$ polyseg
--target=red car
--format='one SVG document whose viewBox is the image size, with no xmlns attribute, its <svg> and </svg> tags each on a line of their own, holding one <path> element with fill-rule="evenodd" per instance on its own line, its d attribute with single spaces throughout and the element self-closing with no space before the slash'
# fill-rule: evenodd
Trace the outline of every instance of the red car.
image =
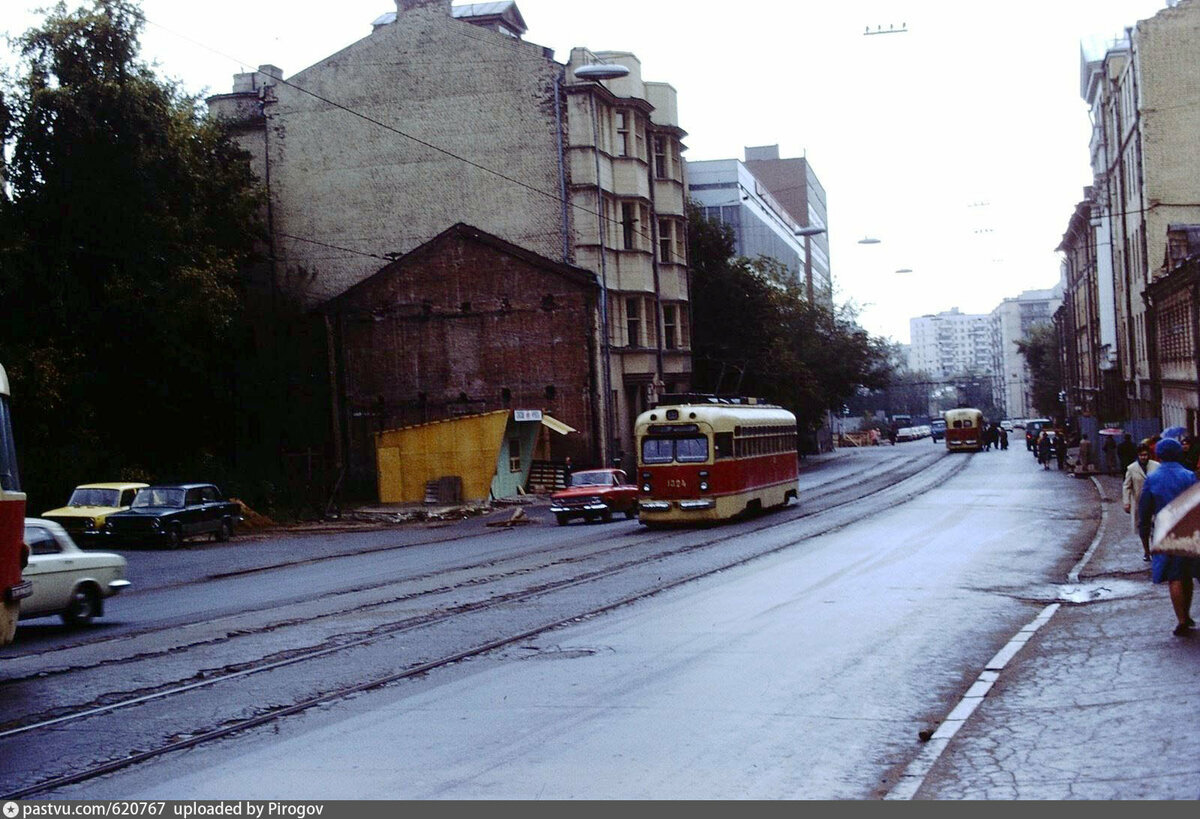
<svg viewBox="0 0 1200 819">
<path fill-rule="evenodd" d="M 637 486 L 629 482 L 623 470 L 611 468 L 578 471 L 570 475 L 568 487 L 551 495 L 550 511 L 554 514 L 559 525 L 565 525 L 573 518 L 579 517 L 591 521 L 598 519 L 611 520 L 614 513 L 620 512 L 630 519 L 637 514 Z"/>
</svg>

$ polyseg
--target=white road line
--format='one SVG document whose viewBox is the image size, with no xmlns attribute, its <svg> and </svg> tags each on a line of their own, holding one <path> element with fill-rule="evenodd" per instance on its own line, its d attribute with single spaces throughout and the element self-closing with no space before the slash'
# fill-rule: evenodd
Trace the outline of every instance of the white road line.
<svg viewBox="0 0 1200 819">
<path fill-rule="evenodd" d="M 905 769 L 895 786 L 884 796 L 884 800 L 912 800 L 934 765 L 948 746 L 952 738 L 981 703 L 999 677 L 999 673 L 1039 629 L 1049 621 L 1062 604 L 1053 603 L 1048 605 L 1028 624 L 1020 630 L 986 665 L 984 670 L 956 706 L 942 722 L 918 754 Z M 1108 518 L 1104 491 L 1096 476 L 1090 477 L 1098 493 L 1101 507 L 1101 520 L 1095 536 L 1085 553 L 1069 573 L 1068 582 L 1077 583 L 1082 569 L 1091 558 L 1102 540 L 1106 530 Z"/>
</svg>

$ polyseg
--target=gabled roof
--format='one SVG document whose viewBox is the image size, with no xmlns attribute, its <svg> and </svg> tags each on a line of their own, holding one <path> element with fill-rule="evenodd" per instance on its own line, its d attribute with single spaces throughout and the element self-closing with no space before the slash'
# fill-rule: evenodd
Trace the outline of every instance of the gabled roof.
<svg viewBox="0 0 1200 819">
<path fill-rule="evenodd" d="M 520 36 L 524 34 L 528 28 L 513 0 L 504 0 L 500 2 L 475 3 L 452 7 L 452 17 L 478 23 L 483 23 L 497 21 L 501 22 Z"/>
<path fill-rule="evenodd" d="M 528 249 L 514 244 L 473 226 L 458 222 L 431 239 L 388 264 L 371 276 L 357 283 L 342 293 L 328 300 L 316 309 L 321 313 L 381 276 L 388 275 L 409 265 L 430 254 L 447 239 L 456 237 L 488 246 L 498 252 L 518 258 L 533 266 L 552 271 L 577 284 L 598 289 L 599 285 L 595 273 L 587 269 L 548 258 Z"/>
<path fill-rule="evenodd" d="M 477 25 L 488 27 L 494 25 L 501 27 L 519 38 L 527 32 L 528 28 L 513 0 L 503 0 L 499 2 L 476 3 L 453 6 L 451 10 L 452 17 Z M 391 11 L 378 16 L 372 23 L 374 28 L 394 24 L 397 19 L 397 12 Z"/>
</svg>

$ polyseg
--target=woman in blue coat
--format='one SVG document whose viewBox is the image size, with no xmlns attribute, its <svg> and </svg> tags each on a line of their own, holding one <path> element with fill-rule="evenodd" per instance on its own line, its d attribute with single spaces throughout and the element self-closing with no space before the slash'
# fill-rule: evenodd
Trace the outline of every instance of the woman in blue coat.
<svg viewBox="0 0 1200 819">
<path fill-rule="evenodd" d="M 1182 465 L 1183 447 L 1175 438 L 1164 438 L 1157 443 L 1155 450 L 1161 465 L 1145 479 L 1138 503 L 1139 532 L 1144 542 L 1148 542 L 1152 534 L 1155 514 L 1186 489 L 1197 482 L 1196 474 Z M 1152 581 L 1157 584 L 1167 581 L 1174 612 L 1178 621 L 1173 633 L 1177 636 L 1187 636 L 1196 626 L 1190 615 L 1194 578 L 1200 577 L 1200 569 L 1197 559 L 1163 554 L 1152 554 Z"/>
</svg>

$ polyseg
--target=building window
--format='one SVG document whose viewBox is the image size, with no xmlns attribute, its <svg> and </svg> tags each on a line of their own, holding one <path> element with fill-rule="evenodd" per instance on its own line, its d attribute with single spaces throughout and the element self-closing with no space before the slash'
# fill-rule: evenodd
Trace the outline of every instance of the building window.
<svg viewBox="0 0 1200 819">
<path fill-rule="evenodd" d="M 625 156 L 629 155 L 629 114 L 625 111 L 617 111 L 615 114 L 617 137 L 616 150 L 616 156 Z"/>
<path fill-rule="evenodd" d="M 510 472 L 521 472 L 521 443 L 519 438 L 511 438 L 509 441 L 509 464 Z"/>
<path fill-rule="evenodd" d="M 668 263 L 673 260 L 674 226 L 670 220 L 664 219 L 658 220 L 659 240 L 659 257 L 661 262 Z"/>
<path fill-rule="evenodd" d="M 622 203 L 621 208 L 621 221 L 623 240 L 623 248 L 627 250 L 632 250 L 636 248 L 636 242 L 635 238 L 637 222 L 636 213 L 636 206 L 632 203 Z"/>
<path fill-rule="evenodd" d="M 643 346 L 641 336 L 642 323 L 641 318 L 641 297 L 628 297 L 625 302 L 626 316 L 627 346 L 634 347 Z"/>
<path fill-rule="evenodd" d="M 654 136 L 653 140 L 654 150 L 655 175 L 657 179 L 670 179 L 668 160 L 667 147 L 665 138 L 661 136 Z"/>
<path fill-rule="evenodd" d="M 677 349 L 679 345 L 678 340 L 677 309 L 675 305 L 663 305 L 663 327 L 664 345 L 666 349 Z"/>
</svg>

